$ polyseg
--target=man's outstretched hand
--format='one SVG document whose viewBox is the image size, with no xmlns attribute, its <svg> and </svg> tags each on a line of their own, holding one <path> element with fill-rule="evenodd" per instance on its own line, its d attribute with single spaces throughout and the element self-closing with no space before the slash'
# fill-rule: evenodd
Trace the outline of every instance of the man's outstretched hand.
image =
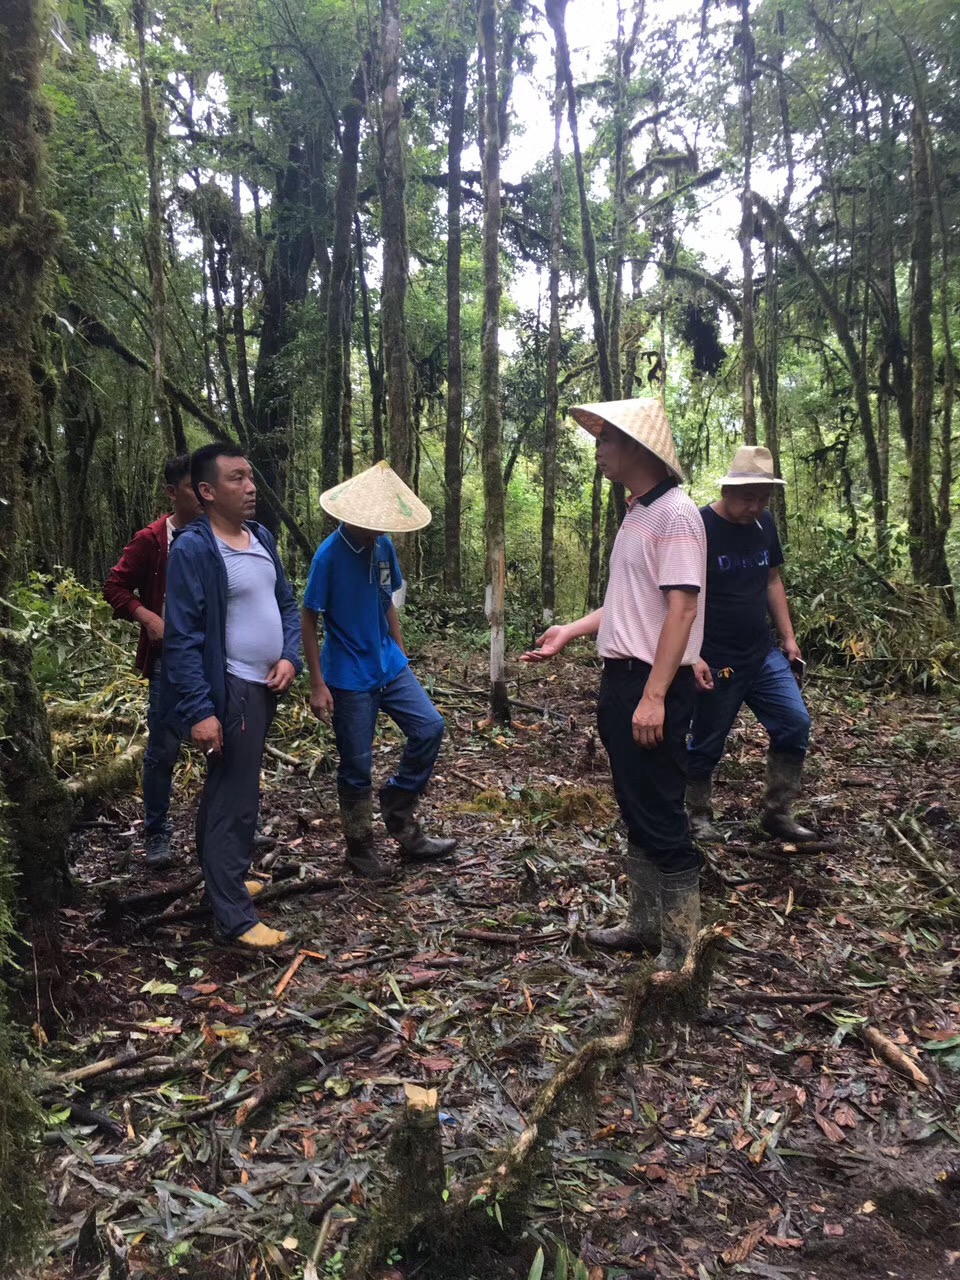
<svg viewBox="0 0 960 1280">
<path fill-rule="evenodd" d="M 556 656 L 565 646 L 568 641 L 567 628 L 562 625 L 552 625 L 536 641 L 536 648 L 521 655 L 521 662 L 536 663 L 546 661 Z"/>
</svg>

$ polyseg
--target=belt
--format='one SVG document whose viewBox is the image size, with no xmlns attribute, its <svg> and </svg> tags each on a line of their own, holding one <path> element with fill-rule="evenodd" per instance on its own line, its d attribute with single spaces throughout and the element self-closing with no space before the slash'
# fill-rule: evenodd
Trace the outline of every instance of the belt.
<svg viewBox="0 0 960 1280">
<path fill-rule="evenodd" d="M 646 669 L 650 670 L 651 664 L 639 658 L 603 658 L 603 664 L 604 670 L 617 671 L 629 671 Z"/>
</svg>

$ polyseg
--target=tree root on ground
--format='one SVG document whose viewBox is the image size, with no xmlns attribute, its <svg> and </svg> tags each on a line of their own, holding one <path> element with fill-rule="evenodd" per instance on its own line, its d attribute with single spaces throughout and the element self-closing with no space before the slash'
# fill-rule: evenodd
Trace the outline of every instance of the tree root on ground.
<svg viewBox="0 0 960 1280">
<path fill-rule="evenodd" d="M 662 1017 L 678 1002 L 694 1001 L 708 980 L 712 957 L 724 934 L 720 925 L 702 929 L 683 967 L 677 972 L 641 973 L 627 994 L 618 1031 L 589 1040 L 551 1078 L 528 1109 L 526 1127 L 493 1167 L 453 1187 L 446 1202 L 425 1184 L 417 1169 L 404 1167 L 402 1152 L 418 1148 L 417 1144 L 393 1143 L 394 1183 L 420 1186 L 422 1193 L 416 1204 L 388 1192 L 355 1256 L 354 1276 L 368 1275 L 390 1248 L 425 1247 L 439 1257 L 466 1249 L 486 1224 L 486 1206 L 521 1200 L 532 1179 L 536 1158 L 550 1136 L 552 1123 L 562 1105 L 601 1071 L 614 1066 L 629 1053 L 642 1029 Z M 417 1126 L 422 1125 L 423 1116 L 416 1116 Z M 409 1116 L 399 1125 L 413 1122 Z"/>
</svg>

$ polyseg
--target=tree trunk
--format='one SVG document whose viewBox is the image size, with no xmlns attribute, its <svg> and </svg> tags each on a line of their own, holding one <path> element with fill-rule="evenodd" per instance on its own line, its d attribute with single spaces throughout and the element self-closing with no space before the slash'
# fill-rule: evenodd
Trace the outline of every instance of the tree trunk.
<svg viewBox="0 0 960 1280">
<path fill-rule="evenodd" d="M 275 496 L 285 493 L 289 422 L 292 409 L 294 380 L 284 367 L 284 359 L 295 336 L 295 314 L 305 298 L 314 254 L 314 241 L 306 202 L 304 152 L 297 137 L 289 143 L 285 165 L 279 169 L 271 209 L 274 237 L 262 279 L 263 293 L 260 339 L 254 384 L 255 435 L 251 445 L 251 458 Z M 279 523 L 276 507 L 258 501 L 258 517 L 275 534 Z"/>
<path fill-rule="evenodd" d="M 7 597 L 23 505 L 23 453 L 36 425 L 36 391 L 31 374 L 31 342 L 44 264 L 58 237 L 59 224 L 41 203 L 42 151 L 41 134 L 48 126 L 40 101 L 42 59 L 41 8 L 37 0 L 21 0 L 5 7 L 0 45 L 0 285 L 0 447 L 4 461 L 0 523 L 0 597 Z M 0 964 L 7 976 L 13 918 L 13 875 L 27 908 L 52 913 L 61 903 L 66 871 L 65 854 L 71 807 L 51 768 L 49 731 L 44 707 L 31 675 L 31 649 L 8 633 L 1 633 L 0 646 Z M 0 987 L 0 1272 L 10 1274 L 15 1261 L 31 1248 L 44 1222 L 44 1199 L 36 1177 L 35 1144 L 38 1114 L 15 1069 L 6 1026 L 6 1007 Z"/>
<path fill-rule="evenodd" d="M 405 205 L 405 173 L 401 132 L 402 110 L 399 88 L 399 70 L 401 35 L 399 0 L 382 0 L 381 57 L 382 96 L 380 117 L 378 176 L 381 200 L 383 251 L 383 272 L 381 294 L 381 321 L 387 384 L 387 439 L 391 466 L 404 481 L 409 481 L 412 467 L 411 391 L 405 322 L 405 304 L 408 269 L 408 248 Z"/>
<path fill-rule="evenodd" d="M 919 110 L 915 106 L 911 134 L 914 221 L 912 246 L 911 359 L 913 378 L 912 436 L 909 454 L 910 467 L 908 520 L 911 562 L 915 581 L 926 584 L 947 585 L 949 578 L 931 492 L 931 447 L 935 370 L 932 316 L 933 308 L 932 260 L 933 252 L 933 204 L 927 146 Z"/>
<path fill-rule="evenodd" d="M 375 351 L 373 345 L 369 292 L 366 281 L 361 224 L 358 215 L 355 219 L 355 231 L 359 288 L 361 303 L 361 314 L 365 353 L 371 394 L 371 412 L 374 462 L 386 458 L 384 435 L 384 374 L 381 341 Z"/>
<path fill-rule="evenodd" d="M 490 647 L 490 708 L 492 720 L 501 723 L 510 720 L 506 686 L 504 602 L 505 588 L 505 498 L 502 467 L 502 422 L 500 398 L 499 350 L 500 293 L 499 244 L 501 217 L 500 159 L 496 30 L 496 0 L 480 0 L 479 18 L 484 70 L 483 231 L 484 302 L 481 356 L 482 446 L 488 586 L 486 611 L 491 630 Z"/>
<path fill-rule="evenodd" d="M 342 107 L 341 150 L 334 207 L 334 223 L 326 325 L 325 387 L 322 436 L 321 487 L 325 490 L 336 485 L 339 478 L 345 363 L 344 350 L 349 338 L 350 292 L 350 269 L 354 218 L 356 214 L 360 130 L 363 105 L 358 96 L 363 90 L 363 76 L 359 71 L 352 86 L 353 95 Z"/>
<path fill-rule="evenodd" d="M 464 139 L 468 63 L 465 53 L 457 51 L 451 59 L 451 110 L 448 146 L 446 293 L 447 297 L 447 397 L 444 442 L 444 470 L 445 492 L 444 517 L 444 587 L 447 592 L 460 591 L 462 584 L 461 553 L 463 417 L 463 374 L 461 340 L 461 268 L 462 246 L 461 219 L 461 161 Z"/>
<path fill-rule="evenodd" d="M 591 522 L 588 565 L 587 610 L 591 611 L 599 607 L 601 596 L 601 561 L 603 494 L 603 476 L 599 466 L 595 465 L 591 496 Z"/>
<path fill-rule="evenodd" d="M 554 107 L 554 139 L 552 161 L 551 235 L 549 266 L 549 325 L 546 361 L 543 461 L 543 499 L 541 529 L 541 587 L 543 624 L 549 625 L 553 622 L 556 606 L 555 524 L 556 510 L 558 417 L 559 390 L 558 385 L 560 342 L 560 276 L 562 241 L 562 170 L 561 131 L 563 107 L 563 82 L 561 64 L 557 56 Z"/>
<path fill-rule="evenodd" d="M 592 316 L 602 398 L 606 401 L 611 401 L 614 397 L 606 329 L 597 266 L 596 246 L 588 200 L 585 176 L 578 131 L 576 97 L 565 30 L 565 16 L 566 0 L 546 0 L 546 15 L 555 36 L 557 56 L 566 87 L 569 128 L 572 136 L 579 200 L 582 241 L 587 274 L 587 293 Z"/>
<path fill-rule="evenodd" d="M 138 44 L 138 68 L 142 122 L 148 185 L 148 211 L 144 244 L 146 264 L 151 288 L 151 323 L 153 342 L 153 354 L 151 382 L 155 411 L 164 434 L 167 449 L 173 454 L 177 446 L 167 399 L 164 392 L 166 307 L 162 235 L 161 179 L 156 144 L 158 132 L 158 123 L 154 109 L 146 57 L 146 27 L 147 15 L 144 0 L 133 0 L 133 18 Z"/>
<path fill-rule="evenodd" d="M 744 171 L 741 198 L 741 223 L 739 235 L 743 267 L 742 329 L 742 385 L 744 442 L 750 445 L 757 444 L 757 431 L 754 392 L 754 380 L 756 365 L 756 350 L 753 291 L 753 232 L 755 217 L 752 200 L 752 164 L 754 140 L 753 111 L 753 83 L 754 47 L 750 21 L 749 0 L 740 0 L 740 35 L 742 66 L 742 78 L 740 99 L 743 140 Z"/>
</svg>

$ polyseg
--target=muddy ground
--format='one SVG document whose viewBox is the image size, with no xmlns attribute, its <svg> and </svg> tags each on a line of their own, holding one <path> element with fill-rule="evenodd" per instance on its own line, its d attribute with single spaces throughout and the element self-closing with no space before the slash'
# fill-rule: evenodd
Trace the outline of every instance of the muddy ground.
<svg viewBox="0 0 960 1280">
<path fill-rule="evenodd" d="M 194 872 L 188 840 L 199 765 L 184 765 L 176 814 L 179 865 L 161 882 L 143 870 L 139 805 L 130 797 L 89 814 L 74 838 L 75 901 L 64 913 L 60 981 L 38 978 L 50 1118 L 45 1155 L 53 1238 L 43 1277 L 96 1276 L 104 1269 L 90 1220 L 118 1225 L 129 1243 L 132 1277 L 300 1277 L 313 1254 L 318 1276 L 348 1274 L 353 1250 L 382 1193 L 386 1145 L 409 1082 L 437 1087 L 450 1185 L 483 1167 L 521 1132 L 536 1091 L 589 1036 L 614 1028 L 635 958 L 600 954 L 582 941 L 583 927 L 616 917 L 623 903 L 618 823 L 603 752 L 592 730 L 597 668 L 584 652 L 548 672 L 525 673 L 512 729 L 483 729 L 482 660 L 426 655 L 417 664 L 450 726 L 427 808 L 439 828 L 462 841 L 454 865 L 404 874 L 384 888 L 342 877 L 330 741 L 296 707 L 287 710 L 267 762 L 262 809 L 278 885 L 309 877 L 325 886 L 263 904 L 263 919 L 296 932 L 297 945 L 261 961 L 217 945 L 207 918 L 181 918 L 200 891 L 159 908 L 105 912 L 105 903 L 184 881 Z M 896 1277 L 929 1280 L 960 1273 L 960 918 L 955 890 L 960 862 L 960 740 L 952 704 L 863 692 L 840 672 L 810 682 L 817 737 L 810 761 L 807 809 L 829 847 L 803 858 L 764 843 L 755 822 L 763 770 L 763 734 L 748 715 L 733 735 L 717 794 L 730 845 L 711 849 L 703 881 L 705 918 L 728 926 L 705 1003 L 649 1030 L 638 1055 L 608 1073 L 562 1116 L 521 1214 L 499 1223 L 496 1205 L 468 1260 L 394 1249 L 384 1275 L 528 1276 L 542 1246 L 546 1276 L 556 1273 L 590 1277 Z M 298 1054 L 299 1071 L 277 1098 L 237 1124 L 244 1095 Z M 866 1024 L 902 1048 L 930 1080 L 920 1088 L 863 1042 Z M 110 1056 L 155 1053 L 79 1083 L 63 1075 Z M 387 777 L 399 739 L 383 724 L 376 770 Z M 67 1108 L 73 1102 L 102 1114 L 98 1128 Z"/>
</svg>

